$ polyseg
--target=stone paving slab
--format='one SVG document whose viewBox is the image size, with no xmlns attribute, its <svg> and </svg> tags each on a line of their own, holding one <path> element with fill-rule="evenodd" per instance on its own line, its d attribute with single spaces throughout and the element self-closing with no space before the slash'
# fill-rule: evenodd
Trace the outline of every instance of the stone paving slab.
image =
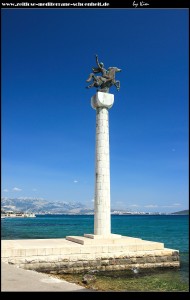
<svg viewBox="0 0 190 300">
<path fill-rule="evenodd" d="M 46 274 L 39 273 L 35 271 L 29 270 L 25 270 L 12 265 L 7 264 L 1 261 L 1 292 L 26 292 L 24 291 L 30 292 L 34 292 L 38 291 L 41 292 L 45 291 L 58 292 L 92 292 L 92 290 L 85 289 L 85 288 L 76 284 L 67 282 L 68 281 L 63 280 L 50 276 Z"/>
</svg>

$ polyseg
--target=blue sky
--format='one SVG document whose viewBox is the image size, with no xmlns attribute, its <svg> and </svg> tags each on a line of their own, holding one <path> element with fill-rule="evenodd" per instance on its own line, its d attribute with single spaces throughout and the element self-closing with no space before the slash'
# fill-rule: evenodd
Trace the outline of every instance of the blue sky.
<svg viewBox="0 0 190 300">
<path fill-rule="evenodd" d="M 115 95 L 115 102 L 109 113 L 110 124 L 111 203 L 113 208 L 143 211 L 154 211 L 171 212 L 188 208 L 188 46 L 188 9 L 32 9 L 2 9 L 2 197 L 39 197 L 47 200 L 78 201 L 92 207 L 94 195 L 95 129 L 95 110 L 91 109 L 90 100 L 95 93 L 95 89 L 85 89 L 87 77 L 95 63 L 95 54 L 99 54 L 99 59 L 104 62 L 106 68 L 116 66 L 123 71 L 115 76 L 121 83 L 121 88 L 118 93 L 114 87 L 109 91 Z"/>
</svg>

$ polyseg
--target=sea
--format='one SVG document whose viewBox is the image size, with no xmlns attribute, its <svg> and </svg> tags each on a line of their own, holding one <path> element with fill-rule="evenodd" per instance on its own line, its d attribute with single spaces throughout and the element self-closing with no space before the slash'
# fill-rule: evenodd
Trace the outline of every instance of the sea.
<svg viewBox="0 0 190 300">
<path fill-rule="evenodd" d="M 111 221 L 112 233 L 139 238 L 146 240 L 158 242 L 163 242 L 166 248 L 176 249 L 180 251 L 180 259 L 181 265 L 179 270 L 181 283 L 189 283 L 189 216 L 185 215 L 111 215 Z M 69 235 L 74 235 L 79 236 L 85 233 L 93 233 L 94 221 L 94 215 L 38 215 L 34 218 L 7 218 L 1 219 L 1 239 L 4 240 L 29 239 L 40 239 L 63 238 Z"/>
</svg>

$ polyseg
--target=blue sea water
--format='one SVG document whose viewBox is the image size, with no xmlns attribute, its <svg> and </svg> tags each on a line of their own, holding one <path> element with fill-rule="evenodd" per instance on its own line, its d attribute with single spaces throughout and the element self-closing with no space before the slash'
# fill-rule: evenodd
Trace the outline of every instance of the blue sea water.
<svg viewBox="0 0 190 300">
<path fill-rule="evenodd" d="M 163 242 L 166 248 L 176 249 L 180 251 L 180 259 L 181 263 L 180 272 L 185 281 L 189 279 L 189 216 L 171 215 L 146 216 L 134 215 L 120 215 L 122 216 L 112 215 L 111 219 L 112 229 L 112 233 L 134 237 L 138 237 L 143 239 L 152 241 Z M 37 239 L 60 238 L 64 238 L 68 235 L 82 235 L 85 233 L 93 233 L 94 221 L 94 217 L 86 215 L 37 215 L 37 218 L 6 218 L 1 220 L 1 238 L 5 240 L 18 239 Z"/>
</svg>

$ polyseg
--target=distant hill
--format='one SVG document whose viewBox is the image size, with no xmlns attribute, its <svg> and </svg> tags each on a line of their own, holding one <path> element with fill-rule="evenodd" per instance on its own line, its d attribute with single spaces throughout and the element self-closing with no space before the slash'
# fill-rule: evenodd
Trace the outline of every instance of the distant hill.
<svg viewBox="0 0 190 300">
<path fill-rule="evenodd" d="M 172 215 L 189 215 L 189 210 L 184 210 L 180 211 L 172 213 Z"/>
<path fill-rule="evenodd" d="M 32 212 L 38 214 L 44 213 L 48 214 L 51 213 L 51 214 L 55 213 L 64 214 L 64 213 L 69 214 L 84 214 L 93 213 L 93 210 L 88 208 L 84 205 L 79 202 L 73 202 L 51 201 L 47 201 L 41 198 L 30 198 L 28 197 L 12 198 L 5 197 L 1 199 L 1 209 L 4 211 L 12 210 L 13 211 Z"/>
</svg>

